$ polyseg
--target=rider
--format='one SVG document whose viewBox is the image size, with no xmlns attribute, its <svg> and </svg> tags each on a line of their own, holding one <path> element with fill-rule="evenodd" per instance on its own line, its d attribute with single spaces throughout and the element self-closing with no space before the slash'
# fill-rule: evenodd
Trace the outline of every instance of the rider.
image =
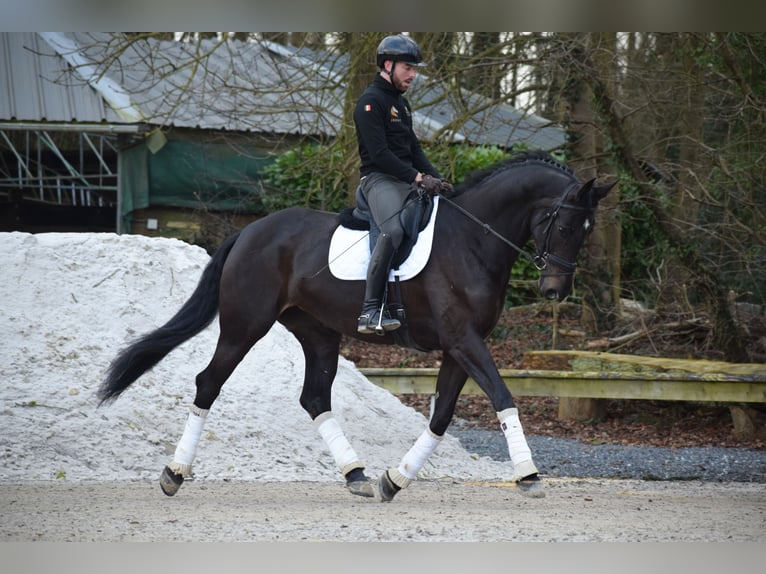
<svg viewBox="0 0 766 574">
<path fill-rule="evenodd" d="M 452 191 L 452 185 L 442 178 L 426 157 L 413 130 L 411 106 L 404 95 L 417 74 L 417 68 L 424 65 L 421 50 L 415 41 L 403 35 L 393 35 L 383 39 L 377 49 L 377 63 L 380 71 L 358 101 L 354 113 L 361 167 L 360 191 L 369 206 L 370 214 L 381 231 L 372 253 L 367 272 L 365 297 L 358 323 L 358 332 L 365 334 L 376 333 L 382 335 L 401 326 L 399 321 L 382 313 L 383 297 L 392 259 L 402 241 L 404 232 L 398 216 L 408 195 L 416 185 L 430 194 Z"/>
</svg>

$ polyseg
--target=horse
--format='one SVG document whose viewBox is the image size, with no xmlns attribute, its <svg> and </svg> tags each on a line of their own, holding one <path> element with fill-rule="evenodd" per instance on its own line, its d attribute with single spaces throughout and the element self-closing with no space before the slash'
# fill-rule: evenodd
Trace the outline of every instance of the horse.
<svg viewBox="0 0 766 574">
<path fill-rule="evenodd" d="M 397 285 L 397 294 L 407 314 L 404 329 L 412 345 L 422 350 L 440 350 L 443 356 L 435 384 L 435 400 L 428 425 L 399 463 L 385 470 L 376 482 L 381 501 L 389 502 L 414 480 L 445 434 L 464 384 L 470 376 L 489 398 L 507 440 L 514 481 L 525 496 L 542 497 L 546 493 L 524 434 L 517 408 L 485 342 L 501 314 L 512 267 L 520 255 L 532 259 L 540 272 L 539 291 L 546 300 L 562 300 L 571 293 L 578 252 L 594 226 L 596 206 L 615 184 L 595 185 L 595 178 L 582 182 L 571 168 L 543 152 L 519 153 L 468 176 L 449 196 L 439 196 L 439 210 L 435 216 L 432 250 L 423 271 Z M 364 292 L 364 280 L 338 280 L 329 270 L 327 251 L 341 214 L 292 206 L 257 220 L 225 239 L 208 262 L 192 295 L 166 324 L 142 336 L 120 351 L 111 363 L 97 392 L 100 406 L 116 400 L 135 380 L 162 360 L 174 348 L 203 331 L 218 315 L 220 334 L 210 363 L 196 377 L 196 393 L 172 460 L 160 473 L 161 490 L 172 497 L 190 474 L 205 420 L 224 383 L 256 342 L 278 321 L 298 339 L 305 357 L 305 374 L 299 402 L 328 448 L 351 494 L 374 498 L 373 484 L 332 412 L 331 391 L 338 364 L 342 335 L 373 343 L 402 344 L 397 331 L 358 335 L 357 316 Z M 536 255 L 526 250 L 531 239 Z"/>
</svg>

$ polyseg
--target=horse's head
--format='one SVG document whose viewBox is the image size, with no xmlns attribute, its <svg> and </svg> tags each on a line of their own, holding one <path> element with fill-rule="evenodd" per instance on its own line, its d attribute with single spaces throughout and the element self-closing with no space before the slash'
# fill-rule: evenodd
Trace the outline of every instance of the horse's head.
<svg viewBox="0 0 766 574">
<path fill-rule="evenodd" d="M 533 211 L 531 223 L 532 234 L 537 248 L 536 264 L 541 273 L 539 288 L 543 296 L 549 300 L 562 300 L 571 292 L 578 253 L 587 236 L 594 227 L 594 214 L 597 204 L 612 188 L 616 182 L 599 186 L 594 185 L 595 179 L 582 183 L 578 181 L 569 186 L 562 195 L 546 206 L 541 206 Z"/>
</svg>

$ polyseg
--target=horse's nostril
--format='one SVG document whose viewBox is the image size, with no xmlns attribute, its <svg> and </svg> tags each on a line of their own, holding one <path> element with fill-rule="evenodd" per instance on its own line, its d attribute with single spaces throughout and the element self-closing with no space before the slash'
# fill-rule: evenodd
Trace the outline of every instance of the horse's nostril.
<svg viewBox="0 0 766 574">
<path fill-rule="evenodd" d="M 552 301 L 555 300 L 559 299 L 559 294 L 557 290 L 553 289 L 548 289 L 545 293 L 545 298 Z"/>
</svg>

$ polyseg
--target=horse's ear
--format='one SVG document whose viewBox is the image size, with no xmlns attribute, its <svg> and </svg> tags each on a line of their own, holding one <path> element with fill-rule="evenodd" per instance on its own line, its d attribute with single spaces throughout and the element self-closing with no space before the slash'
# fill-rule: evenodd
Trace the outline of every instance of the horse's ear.
<svg viewBox="0 0 766 574">
<path fill-rule="evenodd" d="M 613 181 L 613 182 L 599 186 L 593 187 L 593 191 L 598 201 L 604 198 L 609 192 L 618 182 L 618 180 Z"/>
<path fill-rule="evenodd" d="M 574 190 L 569 196 L 570 200 L 574 203 L 579 203 L 581 199 L 587 196 L 594 184 L 596 178 L 594 178 L 587 181 Z"/>
</svg>

